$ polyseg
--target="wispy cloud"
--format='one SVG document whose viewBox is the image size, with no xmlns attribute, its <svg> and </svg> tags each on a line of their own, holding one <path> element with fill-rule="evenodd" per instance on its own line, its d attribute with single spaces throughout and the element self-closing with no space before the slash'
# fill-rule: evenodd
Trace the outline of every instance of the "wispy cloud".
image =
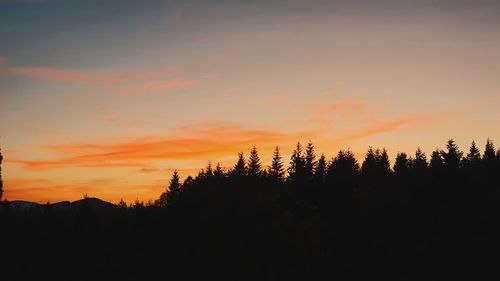
<svg viewBox="0 0 500 281">
<path fill-rule="evenodd" d="M 338 139 L 339 140 L 346 141 L 360 139 L 370 137 L 375 135 L 389 132 L 396 131 L 408 125 L 422 124 L 428 121 L 433 118 L 428 117 L 418 116 L 411 117 L 405 117 L 399 118 L 392 120 L 379 122 L 375 124 L 370 125 L 360 129 L 355 130 L 346 134 Z"/>
<path fill-rule="evenodd" d="M 93 73 L 71 70 L 45 67 L 31 66 L 12 66 L 6 58 L 0 58 L 0 74 L 31 77 L 36 78 L 59 82 L 68 82 L 86 84 L 105 86 L 112 86 L 117 84 L 130 83 L 170 76 L 181 74 L 181 67 L 176 65 L 167 66 L 160 69 L 126 73 Z"/>
<path fill-rule="evenodd" d="M 207 75 L 206 71 L 212 71 L 214 67 L 227 63 L 236 57 L 238 53 L 232 52 L 228 52 L 217 55 L 200 58 L 184 64 L 174 64 L 156 69 L 139 71 L 126 73 L 105 73 L 89 72 L 65 69 L 36 66 L 21 66 L 11 65 L 6 58 L 0 57 L 0 75 L 28 77 L 56 82 L 71 83 L 102 87 L 104 91 L 112 94 L 123 95 L 141 95 L 198 85 L 201 78 Z M 194 76 L 200 77 L 200 79 L 185 79 L 181 77 Z"/>
<path fill-rule="evenodd" d="M 213 157 L 222 157 L 232 155 L 239 151 L 247 150 L 254 144 L 258 145 L 263 149 L 271 149 L 274 145 L 302 138 L 306 136 L 316 136 L 318 132 L 285 133 L 270 129 L 254 129 L 235 126 L 214 125 L 208 126 L 183 127 L 176 130 L 175 134 L 170 136 L 149 136 L 138 139 L 114 143 L 103 143 L 56 145 L 46 147 L 47 150 L 62 156 L 54 159 L 44 160 L 8 160 L 9 163 L 21 164 L 30 169 L 44 169 L 70 167 L 106 167 L 111 168 L 126 167 L 144 168 L 150 161 L 159 160 L 164 161 L 186 159 L 209 159 Z"/>
</svg>

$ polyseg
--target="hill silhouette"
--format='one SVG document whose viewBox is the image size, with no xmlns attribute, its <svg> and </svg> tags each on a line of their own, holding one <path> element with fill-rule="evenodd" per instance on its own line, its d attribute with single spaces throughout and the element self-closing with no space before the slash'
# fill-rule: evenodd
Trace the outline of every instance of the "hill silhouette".
<svg viewBox="0 0 500 281">
<path fill-rule="evenodd" d="M 386 149 L 370 148 L 360 164 L 350 150 L 341 150 L 330 160 L 315 151 L 312 142 L 304 147 L 298 142 L 287 167 L 276 147 L 270 167 L 263 167 L 256 147 L 252 148 L 248 158 L 241 152 L 233 168 L 227 169 L 209 164 L 195 176 L 181 180 L 177 172 L 173 174 L 168 186 L 155 202 L 136 202 L 128 206 L 123 201 L 116 205 L 95 198 L 41 205 L 16 212 L 16 206 L 29 206 L 28 202 L 3 202 L 0 211 L 0 240 L 4 263 L 6 280 L 57 279 L 87 280 L 96 278 L 114 280 L 124 279 L 215 280 L 354 280 L 380 279 L 389 280 L 423 280 L 498 279 L 498 253 L 500 242 L 500 154 L 489 139 L 481 152 L 474 142 L 464 153 L 453 140 L 448 140 L 445 149 L 427 154 L 419 148 L 412 154 L 398 153 L 392 164 Z"/>
<path fill-rule="evenodd" d="M 90 198 L 85 198 L 71 202 L 69 201 L 63 201 L 54 203 L 40 204 L 39 203 L 20 200 L 17 200 L 4 203 L 8 204 L 11 209 L 16 210 L 23 210 L 23 211 L 40 208 L 44 208 L 44 207 L 62 210 L 76 209 L 84 207 L 88 207 L 94 209 L 108 209 L 117 208 L 117 205 L 100 199 L 98 198 L 92 197 Z"/>
</svg>

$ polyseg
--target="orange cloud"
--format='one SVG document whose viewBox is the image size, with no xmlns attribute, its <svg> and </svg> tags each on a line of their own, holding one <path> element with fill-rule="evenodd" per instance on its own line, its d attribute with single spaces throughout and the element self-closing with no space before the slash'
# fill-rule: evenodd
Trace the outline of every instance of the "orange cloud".
<svg viewBox="0 0 500 281">
<path fill-rule="evenodd" d="M 113 85 L 127 83 L 142 82 L 152 80 L 164 79 L 168 77 L 178 76 L 190 72 L 202 72 L 213 69 L 216 66 L 228 63 L 239 55 L 235 52 L 228 52 L 220 54 L 201 58 L 184 64 L 172 65 L 157 69 L 127 73 L 91 73 L 79 71 L 45 67 L 25 66 L 11 66 L 6 58 L 0 56 L 0 74 L 15 75 L 31 77 L 44 79 L 52 81 L 70 82 L 97 85 Z"/>
<path fill-rule="evenodd" d="M 140 139 L 118 143 L 102 144 L 83 144 L 55 145 L 46 147 L 48 150 L 65 156 L 50 160 L 7 160 L 8 163 L 22 164 L 29 169 L 43 169 L 69 167 L 131 167 L 142 168 L 148 165 L 148 161 L 156 160 L 205 159 L 233 155 L 237 152 L 247 150 L 255 144 L 264 149 L 271 150 L 274 145 L 299 139 L 305 136 L 315 136 L 318 132 L 282 133 L 271 130 L 259 130 L 233 126 L 221 126 L 189 127 L 178 128 L 175 136 L 145 137 Z"/>
<path fill-rule="evenodd" d="M 428 117 L 405 117 L 401 118 L 395 120 L 383 122 L 363 128 L 347 134 L 340 139 L 344 141 L 364 138 L 383 133 L 397 130 L 406 125 L 411 124 L 420 124 L 431 119 Z"/>
<path fill-rule="evenodd" d="M 78 83 L 96 85 L 113 85 L 121 83 L 130 83 L 152 79 L 156 79 L 167 76 L 172 76 L 180 73 L 180 67 L 176 66 L 169 66 L 162 69 L 124 74 L 94 73 L 89 73 L 77 71 L 43 67 L 26 67 L 10 66 L 5 58 L 0 58 L 0 73 L 38 78 L 54 81 Z"/>
</svg>

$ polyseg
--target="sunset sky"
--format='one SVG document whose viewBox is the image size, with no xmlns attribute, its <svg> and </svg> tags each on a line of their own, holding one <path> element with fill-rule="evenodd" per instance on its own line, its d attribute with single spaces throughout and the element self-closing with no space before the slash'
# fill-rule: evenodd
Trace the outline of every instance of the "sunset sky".
<svg viewBox="0 0 500 281">
<path fill-rule="evenodd" d="M 209 162 L 232 166 L 239 151 L 247 153 L 255 143 L 265 165 L 269 164 L 273 147 L 279 144 L 287 163 L 295 142 L 311 142 L 330 159 L 339 149 L 351 148 L 360 160 L 369 146 L 387 148 L 393 160 L 398 151 L 412 152 L 419 146 L 429 153 L 453 137 L 464 151 L 473 139 L 483 148 L 488 137 L 500 143 L 500 1 L 431 0 L 411 1 L 392 0 L 316 1 L 193 1 L 0 0 L 0 146 L 5 159 L 2 167 L 6 199 L 42 202 L 79 199 L 85 194 L 114 202 L 156 199 L 166 187 L 173 169 L 178 169 L 182 177 L 195 173 Z"/>
</svg>

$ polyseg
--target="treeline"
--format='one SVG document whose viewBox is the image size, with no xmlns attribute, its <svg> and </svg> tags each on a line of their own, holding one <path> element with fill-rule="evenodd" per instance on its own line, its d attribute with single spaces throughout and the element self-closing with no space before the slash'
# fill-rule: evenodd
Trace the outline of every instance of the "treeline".
<svg viewBox="0 0 500 281">
<path fill-rule="evenodd" d="M 178 172 L 174 171 L 168 188 L 154 203 L 159 206 L 163 206 L 185 200 L 199 189 L 214 185 L 223 186 L 237 186 L 249 184 L 254 185 L 271 185 L 292 189 L 296 192 L 307 193 L 315 189 L 335 189 L 340 193 L 362 191 L 385 192 L 379 189 L 374 190 L 371 188 L 381 188 L 397 185 L 404 189 L 404 185 L 424 184 L 450 184 L 467 182 L 472 184 L 487 183 L 493 183 L 494 178 L 500 170 L 500 149 L 496 151 L 493 142 L 488 139 L 482 155 L 474 140 L 465 154 L 460 149 L 452 138 L 446 144 L 446 150 L 435 149 L 429 157 L 419 147 L 412 157 L 403 152 L 398 153 L 392 167 L 386 149 L 374 149 L 370 147 L 360 165 L 350 150 L 340 150 L 336 156 L 328 161 L 323 153 L 317 158 L 312 142 L 307 143 L 305 150 L 299 142 L 292 154 L 288 167 L 286 167 L 278 146 L 274 151 L 271 165 L 266 168 L 262 166 L 256 146 L 251 149 L 248 162 L 243 153 L 239 153 L 237 162 L 232 169 L 224 170 L 218 163 L 214 169 L 211 163 L 194 177 L 188 176 L 181 184 Z"/>
<path fill-rule="evenodd" d="M 360 164 L 349 150 L 342 150 L 332 159 L 327 160 L 323 155 L 316 156 L 313 144 L 297 145 L 288 164 L 282 158 L 277 148 L 270 167 L 263 167 L 256 148 L 252 148 L 247 160 L 241 152 L 234 167 L 228 170 L 210 164 L 195 177 L 188 177 L 182 182 L 175 171 L 165 193 L 153 204 L 136 203 L 129 207 L 123 202 L 114 208 L 97 209 L 90 206 L 91 201 L 83 201 L 79 208 L 66 211 L 48 206 L 18 213 L 3 207 L 0 212 L 0 254 L 5 257 L 0 266 L 4 280 L 50 280 L 59 279 L 82 280 L 151 280 L 155 279 L 180 280 L 418 280 L 497 280 L 500 248 L 500 154 L 489 139 L 481 152 L 474 142 L 464 153 L 451 139 L 444 150 L 437 150 L 428 155 L 418 148 L 413 155 L 399 153 L 391 166 L 387 152 L 383 149 L 369 149 Z"/>
</svg>

